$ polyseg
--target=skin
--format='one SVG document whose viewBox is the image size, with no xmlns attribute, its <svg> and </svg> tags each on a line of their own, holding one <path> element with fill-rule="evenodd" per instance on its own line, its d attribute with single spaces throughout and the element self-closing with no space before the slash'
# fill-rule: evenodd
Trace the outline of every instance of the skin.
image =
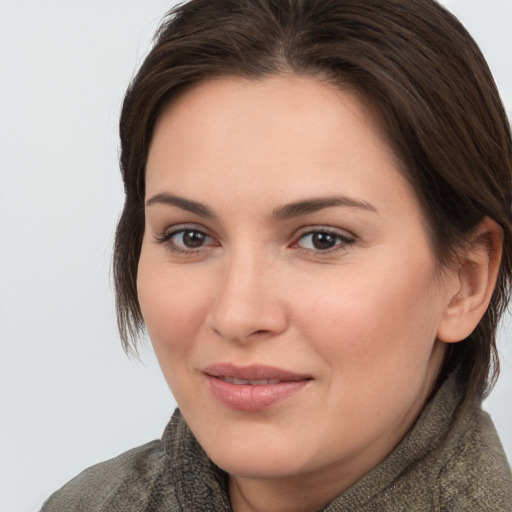
<svg viewBox="0 0 512 512">
<path fill-rule="evenodd" d="M 461 295 L 460 271 L 438 272 L 418 203 L 371 111 L 352 92 L 342 92 L 310 77 L 281 76 L 255 81 L 227 78 L 204 82 L 185 92 L 164 111 L 156 126 L 147 164 L 146 224 L 138 273 L 138 292 L 142 313 L 163 373 L 190 428 L 213 461 L 230 474 L 230 492 L 234 511 L 317 511 L 367 473 L 388 455 L 412 426 L 429 395 L 437 373 L 454 324 L 454 297 Z M 203 368 L 223 361 L 239 365 L 264 364 L 311 376 L 300 392 L 260 412 L 234 410 L 217 401 L 204 381 Z M 335 196 L 351 200 L 285 218 L 275 216 L 275 211 L 288 203 Z M 203 211 L 190 211 L 189 203 L 171 204 L 161 199 L 164 193 L 200 203 L 215 216 L 205 216 Z M 327 230 L 331 235 L 320 248 L 310 233 Z"/>
</svg>

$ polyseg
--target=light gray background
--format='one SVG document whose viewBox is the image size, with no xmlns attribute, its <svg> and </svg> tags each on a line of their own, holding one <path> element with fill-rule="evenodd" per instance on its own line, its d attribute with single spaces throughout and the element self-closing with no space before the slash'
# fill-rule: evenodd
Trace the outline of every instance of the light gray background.
<svg viewBox="0 0 512 512">
<path fill-rule="evenodd" d="M 50 493 L 87 466 L 160 436 L 175 405 L 149 349 L 145 351 L 144 364 L 129 361 L 121 350 L 116 329 L 110 274 L 111 250 L 115 223 L 122 204 L 122 189 L 117 166 L 117 121 L 124 89 L 147 50 L 161 16 L 174 4 L 164 0 L 86 0 L 0 0 L 0 433 L 0 510 L 4 512 L 35 512 Z M 512 0 L 445 0 L 446 4 L 462 19 L 481 46 L 491 66 L 510 114 L 512 110 Z M 502 332 L 503 374 L 495 391 L 487 403 L 512 462 L 512 351 L 509 328 Z"/>
</svg>

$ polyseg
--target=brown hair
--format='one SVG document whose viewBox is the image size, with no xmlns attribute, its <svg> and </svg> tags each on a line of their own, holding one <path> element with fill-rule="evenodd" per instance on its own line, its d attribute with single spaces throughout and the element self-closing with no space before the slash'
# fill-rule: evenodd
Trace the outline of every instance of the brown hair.
<svg viewBox="0 0 512 512">
<path fill-rule="evenodd" d="M 498 371 L 496 333 L 499 320 L 508 303 L 512 266 L 511 180 L 512 172 L 512 144 L 509 124 L 490 71 L 475 42 L 456 18 L 432 0 L 193 0 L 167 13 L 156 36 L 154 46 L 127 90 L 120 121 L 121 151 L 120 161 L 126 196 L 124 209 L 117 228 L 114 256 L 114 272 L 120 333 L 126 350 L 136 350 L 136 342 L 144 327 L 137 296 L 136 279 L 144 226 L 145 165 L 155 123 L 162 110 L 180 91 L 194 83 L 225 75 L 254 79 L 282 73 L 304 74 L 323 78 L 340 87 L 355 89 L 373 105 L 416 193 L 428 223 L 433 251 L 442 266 L 450 261 L 456 248 L 486 215 L 502 226 L 504 238 L 503 256 L 496 287 L 489 308 L 473 333 L 464 341 L 450 345 L 445 357 L 442 375 L 457 368 L 465 383 L 466 397 L 483 396 L 493 383 Z"/>
</svg>

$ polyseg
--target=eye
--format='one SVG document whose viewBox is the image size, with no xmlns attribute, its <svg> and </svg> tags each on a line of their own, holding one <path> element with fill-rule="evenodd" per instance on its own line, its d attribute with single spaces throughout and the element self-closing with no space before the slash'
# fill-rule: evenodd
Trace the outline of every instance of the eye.
<svg viewBox="0 0 512 512">
<path fill-rule="evenodd" d="M 325 230 L 318 229 L 310 231 L 302 235 L 297 242 L 295 246 L 308 250 L 322 252 L 326 252 L 340 248 L 354 242 L 353 238 L 339 233 L 335 231 Z"/>
<path fill-rule="evenodd" d="M 167 244 L 173 250 L 177 252 L 193 252 L 210 245 L 213 243 L 213 239 L 203 232 L 197 229 L 189 228 L 184 228 L 164 234 L 164 236 L 157 238 L 157 242 Z"/>
<path fill-rule="evenodd" d="M 170 239 L 178 246 L 183 247 L 189 249 L 195 249 L 203 246 L 209 237 L 203 233 L 199 231 L 195 230 L 183 230 L 179 232 L 174 234 Z"/>
</svg>

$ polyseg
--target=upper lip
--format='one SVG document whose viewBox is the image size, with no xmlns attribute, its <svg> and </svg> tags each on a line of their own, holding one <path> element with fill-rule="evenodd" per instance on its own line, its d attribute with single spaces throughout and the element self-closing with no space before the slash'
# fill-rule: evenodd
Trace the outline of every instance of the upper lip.
<svg viewBox="0 0 512 512">
<path fill-rule="evenodd" d="M 245 366 L 238 366 L 231 363 L 220 363 L 205 367 L 202 371 L 207 375 L 219 378 L 227 378 L 251 381 L 269 380 L 288 381 L 294 381 L 309 380 L 312 378 L 310 375 L 297 373 L 271 366 L 256 364 Z"/>
</svg>

